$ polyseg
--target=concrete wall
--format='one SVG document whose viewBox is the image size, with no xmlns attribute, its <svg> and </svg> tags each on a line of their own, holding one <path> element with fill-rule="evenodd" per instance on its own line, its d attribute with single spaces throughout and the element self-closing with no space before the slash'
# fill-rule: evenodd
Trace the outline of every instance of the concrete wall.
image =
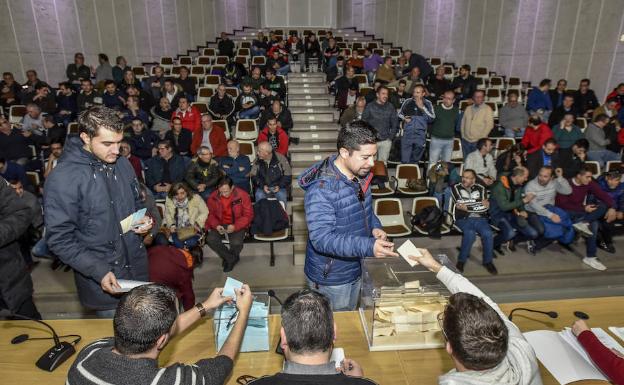
<svg viewBox="0 0 624 385">
<path fill-rule="evenodd" d="M 579 79 L 589 77 L 598 96 L 602 97 L 618 83 L 624 81 L 624 42 L 619 42 L 624 30 L 624 0 L 338 0 L 338 27 L 357 27 L 402 47 L 412 49 L 428 57 L 440 57 L 458 64 L 467 63 L 474 67 L 483 66 L 503 74 L 537 82 L 546 76 L 556 81 L 559 77 L 568 79 L 570 88 L 577 88 Z"/>
<path fill-rule="evenodd" d="M 261 27 L 293 27 L 291 28 L 304 27 L 336 28 L 337 23 L 337 0 L 261 0 Z"/>
<path fill-rule="evenodd" d="M 0 49 L 0 71 L 12 71 L 19 81 L 24 81 L 24 71 L 35 68 L 41 78 L 54 85 L 65 78 L 65 66 L 73 61 L 74 52 L 84 52 L 87 65 L 97 65 L 97 53 L 107 53 L 113 65 L 116 56 L 123 54 L 131 65 L 158 60 L 162 56 L 175 56 L 215 38 L 222 31 L 231 32 L 244 26 L 258 26 L 260 16 L 258 0 L 0 0 L 0 36 L 4 37 Z"/>
</svg>

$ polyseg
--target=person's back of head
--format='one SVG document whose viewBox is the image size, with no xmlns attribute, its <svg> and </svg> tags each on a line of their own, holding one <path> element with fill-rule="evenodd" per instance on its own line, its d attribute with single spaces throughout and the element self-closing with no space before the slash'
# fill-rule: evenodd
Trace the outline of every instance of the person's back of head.
<svg viewBox="0 0 624 385">
<path fill-rule="evenodd" d="M 113 320 L 115 343 L 115 349 L 120 353 L 126 355 L 139 355 L 147 353 L 156 347 L 160 350 L 166 345 L 170 330 L 178 314 L 177 309 L 177 300 L 175 292 L 167 286 L 159 284 L 149 284 L 134 288 L 122 297 L 119 303 Z"/>
<path fill-rule="evenodd" d="M 482 299 L 471 294 L 461 292 L 452 295 L 443 314 L 443 332 L 447 340 L 447 350 L 452 356 L 458 369 L 463 367 L 468 370 L 482 371 L 490 369 L 500 364 L 506 355 L 508 346 L 508 329 L 498 313 Z"/>
<path fill-rule="evenodd" d="M 335 330 L 332 310 L 328 298 L 321 293 L 308 289 L 304 289 L 288 297 L 284 303 L 281 313 L 283 333 L 286 338 L 285 343 L 287 347 L 286 351 L 287 359 L 290 353 L 303 356 L 313 354 L 330 352 L 333 345 Z"/>
</svg>

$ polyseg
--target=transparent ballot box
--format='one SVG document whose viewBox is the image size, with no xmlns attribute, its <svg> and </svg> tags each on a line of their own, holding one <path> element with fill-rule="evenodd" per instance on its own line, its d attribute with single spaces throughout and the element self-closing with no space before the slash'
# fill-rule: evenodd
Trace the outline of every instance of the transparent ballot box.
<svg viewBox="0 0 624 385">
<path fill-rule="evenodd" d="M 438 316 L 443 310 L 448 301 L 449 291 L 437 281 L 435 275 L 421 266 L 410 267 L 402 258 L 367 258 L 362 261 L 363 274 L 359 313 L 370 351 L 440 348 L 444 346 L 444 338 L 438 322 Z"/>
<path fill-rule="evenodd" d="M 247 325 L 241 346 L 241 352 L 265 351 L 269 351 L 269 320 L 270 298 L 267 293 L 254 293 L 254 298 Z M 237 309 L 235 305 L 225 303 L 215 311 L 213 320 L 216 348 L 217 352 L 222 347 L 234 325 L 238 315 Z"/>
</svg>

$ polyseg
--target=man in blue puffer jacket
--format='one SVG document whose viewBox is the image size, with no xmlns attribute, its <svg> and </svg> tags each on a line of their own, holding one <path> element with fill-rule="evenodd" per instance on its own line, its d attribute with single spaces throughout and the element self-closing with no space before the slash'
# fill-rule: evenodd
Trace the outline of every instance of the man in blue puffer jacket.
<svg viewBox="0 0 624 385">
<path fill-rule="evenodd" d="M 364 121 L 355 121 L 342 128 L 339 133 L 337 142 L 338 154 L 329 157 L 303 172 L 299 179 L 299 184 L 305 191 L 305 209 L 309 238 L 306 251 L 305 272 L 310 287 L 329 297 L 334 311 L 354 310 L 357 304 L 361 281 L 361 258 L 372 257 L 398 256 L 393 250 L 393 243 L 389 242 L 379 220 L 373 212 L 372 197 L 369 187 L 372 179 L 372 169 L 377 151 L 376 130 Z"/>
<path fill-rule="evenodd" d="M 142 235 L 146 234 L 151 226 L 146 223 L 144 228 L 123 232 L 120 222 L 136 211 L 144 207 L 135 173 L 127 158 L 119 156 L 119 147 L 123 137 L 123 125 L 113 110 L 105 107 L 93 107 L 81 114 L 78 120 L 80 136 L 68 139 L 63 155 L 45 182 L 44 202 L 46 241 L 49 248 L 63 262 L 73 268 L 78 295 L 82 305 L 96 311 L 97 317 L 112 318 L 120 296 L 115 292 L 120 288 L 117 279 L 148 281 L 148 263 Z M 140 222 L 148 220 L 145 216 Z"/>
</svg>

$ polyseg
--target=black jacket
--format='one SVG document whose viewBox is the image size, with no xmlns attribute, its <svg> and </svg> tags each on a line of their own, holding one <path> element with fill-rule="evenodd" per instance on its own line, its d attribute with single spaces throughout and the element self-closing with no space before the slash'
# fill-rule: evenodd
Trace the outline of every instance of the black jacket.
<svg viewBox="0 0 624 385">
<path fill-rule="evenodd" d="M 1 176 L 0 179 L 0 295 L 1 299 L 11 311 L 17 311 L 23 303 L 33 295 L 33 286 L 31 276 L 27 271 L 25 263 L 21 255 L 17 240 L 26 230 L 31 223 L 32 215 L 30 209 L 24 200 L 20 200 L 13 190 Z"/>
<path fill-rule="evenodd" d="M 275 117 L 279 122 L 286 133 L 287 133 L 292 129 L 294 125 L 290 111 L 286 107 L 282 107 L 282 109 L 279 114 L 274 114 L 271 108 L 266 109 L 261 116 L 259 120 L 259 127 L 261 131 L 266 125 L 268 121 L 271 117 Z"/>
<path fill-rule="evenodd" d="M 152 157 L 152 149 L 157 147 L 159 139 L 156 133 L 148 129 L 144 129 L 144 130 L 140 135 L 136 135 L 132 132 L 129 138 L 132 148 L 132 154 L 144 161 Z"/>
<path fill-rule="evenodd" d="M 320 57 L 321 55 L 321 49 L 318 40 L 313 41 L 315 42 L 306 42 L 304 46 L 304 50 L 305 52 L 306 58 L 313 57 Z"/>
<path fill-rule="evenodd" d="M 235 45 L 233 41 L 229 39 L 225 40 L 220 40 L 218 44 L 219 55 L 222 55 L 232 57 L 234 56 L 234 53 Z"/>
<path fill-rule="evenodd" d="M 411 54 L 409 61 L 409 72 L 412 68 L 417 67 L 420 69 L 422 79 L 426 79 L 433 71 L 433 67 L 429 64 L 424 56 L 414 53 Z"/>
<path fill-rule="evenodd" d="M 585 162 L 575 156 L 573 152 L 571 147 L 569 148 L 559 150 L 559 161 L 562 168 L 564 177 L 568 179 L 574 177 L 579 169 L 580 169 Z"/>
<path fill-rule="evenodd" d="M 254 234 L 260 234 L 269 235 L 275 232 L 288 228 L 289 224 L 288 215 L 284 210 L 278 200 L 263 199 L 254 204 L 254 217 L 251 228 L 251 232 Z"/>
<path fill-rule="evenodd" d="M 529 171 L 529 179 L 533 179 L 538 175 L 539 171 L 543 165 L 543 149 L 539 150 L 527 155 L 527 167 Z M 551 157 L 551 166 L 555 168 L 561 167 L 561 163 L 559 158 L 559 154 L 556 150 Z"/>
<path fill-rule="evenodd" d="M 216 95 L 210 98 L 209 109 L 215 119 L 219 119 L 218 115 L 229 115 L 235 110 L 233 98 L 227 94 L 221 99 Z"/>
<path fill-rule="evenodd" d="M 593 110 L 599 107 L 600 105 L 593 90 L 590 89 L 584 94 L 577 90 L 574 94 L 574 107 L 578 114 L 583 114 L 589 110 Z"/>
<path fill-rule="evenodd" d="M 127 158 L 121 156 L 115 164 L 104 164 L 92 154 L 82 149 L 82 139 L 76 137 L 68 139 L 63 153 L 56 168 L 52 171 L 45 183 L 44 198 L 46 241 L 49 248 L 62 261 L 74 269 L 78 295 L 83 306 L 98 310 L 110 310 L 116 307 L 119 297 L 109 295 L 103 291 L 100 285 L 102 278 L 108 273 L 112 271 L 118 279 L 148 280 L 147 256 L 140 236 L 131 231 L 121 235 L 120 221 L 144 206 L 141 200 L 138 180 L 132 167 Z"/>
<path fill-rule="evenodd" d="M 172 130 L 167 131 L 163 139 L 169 140 L 172 144 L 174 152 L 181 155 L 186 155 L 190 156 L 190 150 L 192 142 L 192 133 L 188 130 L 182 129 L 180 134 L 176 137 Z"/>
<path fill-rule="evenodd" d="M 461 88 L 461 93 L 460 97 L 463 99 L 471 98 L 477 88 L 477 82 L 475 77 L 471 75 L 467 75 L 469 76 L 465 79 L 460 76 L 454 78 L 450 88 L 454 90 L 457 88 Z"/>
<path fill-rule="evenodd" d="M 569 111 L 565 110 L 563 106 L 558 106 L 560 107 L 555 107 L 551 113 L 548 122 L 548 124 L 551 128 L 559 124 L 563 120 L 564 116 L 567 112 L 572 113 L 576 116 L 576 111 L 573 106 Z"/>
</svg>

